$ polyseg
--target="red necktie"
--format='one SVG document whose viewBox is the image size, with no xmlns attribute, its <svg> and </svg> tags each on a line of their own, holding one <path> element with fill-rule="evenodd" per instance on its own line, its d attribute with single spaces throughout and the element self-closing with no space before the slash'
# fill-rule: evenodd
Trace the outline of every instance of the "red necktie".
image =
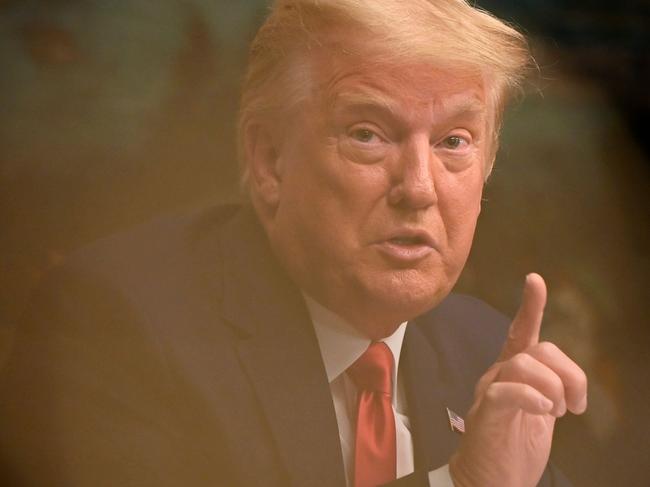
<svg viewBox="0 0 650 487">
<path fill-rule="evenodd" d="M 349 367 L 348 372 L 359 390 L 358 411 L 356 433 L 354 473 L 354 487 L 375 487 L 396 479 L 396 443 L 395 420 L 391 402 L 393 361 L 392 352 L 384 342 L 373 342 L 360 358 Z"/>
</svg>

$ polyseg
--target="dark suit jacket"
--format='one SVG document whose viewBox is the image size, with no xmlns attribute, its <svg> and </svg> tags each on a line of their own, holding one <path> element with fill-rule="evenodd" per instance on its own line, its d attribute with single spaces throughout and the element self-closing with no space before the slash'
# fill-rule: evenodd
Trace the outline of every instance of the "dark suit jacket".
<svg viewBox="0 0 650 487">
<path fill-rule="evenodd" d="M 120 236 L 107 238 L 78 253 L 46 279 L 19 328 L 13 355 L 4 373 L 0 411 L 0 452 L 1 484 L 20 486 L 288 486 L 345 486 L 335 414 L 316 338 L 300 293 L 280 269 L 251 210 L 222 207 L 208 212 L 158 221 Z M 408 325 L 400 367 L 404 373 L 415 448 L 416 473 L 399 484 L 423 482 L 426 472 L 447 463 L 460 438 L 448 427 L 445 406 L 463 415 L 470 406 L 474 383 L 496 356 L 504 338 L 506 318 L 470 297 L 451 296 L 435 309 Z M 555 472 L 547 470 L 541 486 L 562 485 Z"/>
</svg>

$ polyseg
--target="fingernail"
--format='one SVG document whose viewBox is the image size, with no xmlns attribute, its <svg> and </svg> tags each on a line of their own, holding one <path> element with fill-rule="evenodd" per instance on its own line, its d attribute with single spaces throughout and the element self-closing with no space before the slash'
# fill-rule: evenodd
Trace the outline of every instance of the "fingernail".
<svg viewBox="0 0 650 487">
<path fill-rule="evenodd" d="M 557 409 L 555 416 L 558 417 L 562 417 L 566 414 L 567 410 L 566 400 L 562 400 Z"/>
<path fill-rule="evenodd" d="M 585 394 L 579 403 L 576 409 L 576 414 L 581 414 L 585 412 L 587 408 L 588 398 L 587 400 L 587 395 Z"/>
</svg>

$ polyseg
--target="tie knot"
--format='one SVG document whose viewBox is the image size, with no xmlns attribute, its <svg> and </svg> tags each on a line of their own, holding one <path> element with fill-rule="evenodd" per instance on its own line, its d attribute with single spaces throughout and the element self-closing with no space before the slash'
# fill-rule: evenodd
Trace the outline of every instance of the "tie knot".
<svg viewBox="0 0 650 487">
<path fill-rule="evenodd" d="M 387 345 L 383 342 L 372 342 L 368 348 L 348 369 L 350 376 L 360 390 L 364 390 L 392 395 L 392 382 L 393 360 L 392 353 Z"/>
</svg>

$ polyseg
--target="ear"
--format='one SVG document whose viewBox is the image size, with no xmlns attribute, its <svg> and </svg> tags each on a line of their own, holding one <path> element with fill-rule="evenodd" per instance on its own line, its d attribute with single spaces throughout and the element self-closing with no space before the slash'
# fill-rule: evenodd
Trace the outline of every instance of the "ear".
<svg viewBox="0 0 650 487">
<path fill-rule="evenodd" d="M 266 205 L 268 209 L 275 209 L 279 203 L 281 176 L 279 169 L 279 151 L 276 145 L 276 141 L 268 129 L 262 124 L 252 124 L 247 127 L 245 134 L 245 146 L 249 167 L 249 179 L 250 189 L 253 195 Z"/>
</svg>

